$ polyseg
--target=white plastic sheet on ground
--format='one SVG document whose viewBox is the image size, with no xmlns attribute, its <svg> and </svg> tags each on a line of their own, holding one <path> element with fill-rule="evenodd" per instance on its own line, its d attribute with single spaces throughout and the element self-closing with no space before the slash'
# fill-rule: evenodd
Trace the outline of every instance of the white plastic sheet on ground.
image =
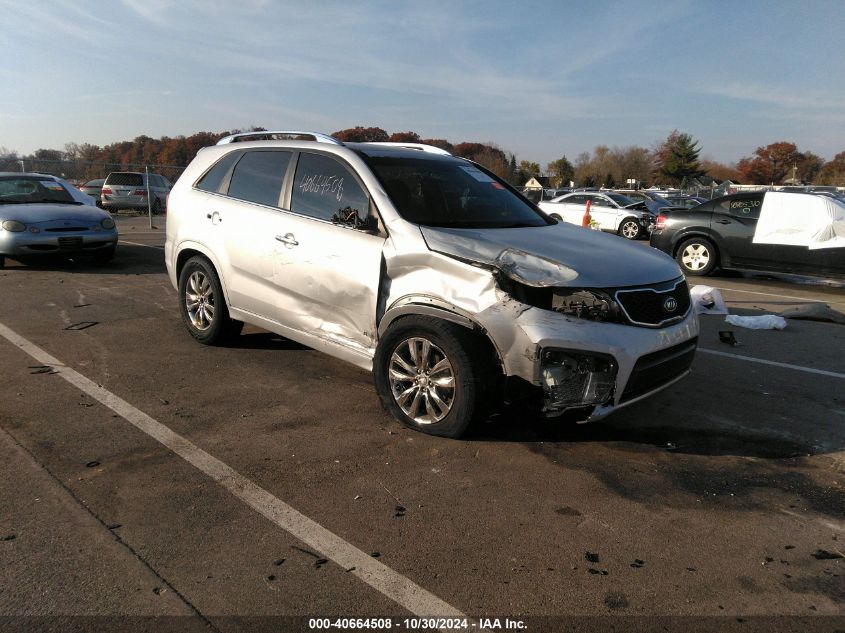
<svg viewBox="0 0 845 633">
<path fill-rule="evenodd" d="M 768 192 L 764 196 L 753 240 L 753 243 L 800 246 L 806 246 L 810 249 L 845 247 L 845 205 L 829 197 L 800 193 Z"/>
<path fill-rule="evenodd" d="M 750 316 L 728 315 L 725 320 L 730 324 L 748 329 L 765 330 L 782 330 L 786 328 L 787 322 L 783 317 L 769 314 L 770 315 Z"/>
<path fill-rule="evenodd" d="M 695 310 L 697 314 L 709 314 L 724 315 L 728 314 L 727 306 L 719 290 L 710 286 L 702 285 L 695 285 L 690 290 L 690 294 Z"/>
</svg>

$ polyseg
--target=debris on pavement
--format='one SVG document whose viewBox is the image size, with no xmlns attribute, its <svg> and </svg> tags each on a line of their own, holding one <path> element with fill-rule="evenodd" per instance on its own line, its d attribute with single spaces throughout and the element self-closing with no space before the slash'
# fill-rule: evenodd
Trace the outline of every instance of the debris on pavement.
<svg viewBox="0 0 845 633">
<path fill-rule="evenodd" d="M 94 326 L 100 323 L 99 322 L 91 321 L 84 321 L 74 324 L 70 325 L 64 328 L 64 330 L 69 331 L 78 331 L 86 329 Z"/>
<path fill-rule="evenodd" d="M 733 331 L 719 331 L 718 334 L 720 342 L 733 346 L 738 346 L 739 344 L 737 340 Z"/>
<path fill-rule="evenodd" d="M 830 552 L 823 549 L 819 549 L 810 556 L 818 560 L 832 560 L 841 559 L 845 558 L 845 555 L 839 552 Z"/>
<path fill-rule="evenodd" d="M 401 505 L 397 505 L 396 507 L 395 505 L 395 512 L 394 516 L 397 517 L 404 517 L 406 512 L 406 508 L 405 507 Z"/>
<path fill-rule="evenodd" d="M 645 565 L 645 561 L 644 561 L 640 559 L 636 559 L 629 565 L 633 568 L 641 568 Z"/>
<path fill-rule="evenodd" d="M 53 367 L 45 365 L 39 365 L 37 366 L 29 366 L 28 368 L 32 370 L 29 374 L 50 374 L 59 373 Z"/>
<path fill-rule="evenodd" d="M 86 463 L 86 467 L 89 468 L 95 468 L 99 466 L 100 466 L 100 462 L 95 460 L 93 460 Z"/>
<path fill-rule="evenodd" d="M 590 574 L 597 575 L 607 576 L 608 575 L 608 571 L 604 569 L 587 568 Z"/>
<path fill-rule="evenodd" d="M 836 323 L 845 325 L 845 314 L 836 310 L 832 309 L 829 305 L 821 303 L 810 303 L 791 307 L 779 313 L 783 317 L 789 319 L 794 319 L 820 321 Z"/>
<path fill-rule="evenodd" d="M 725 320 L 729 324 L 749 329 L 762 330 L 781 330 L 785 329 L 787 324 L 785 319 L 781 316 L 770 314 L 756 316 L 750 316 L 728 315 Z"/>
<path fill-rule="evenodd" d="M 381 555 L 379 551 L 375 551 L 371 553 L 370 556 L 374 558 L 379 558 Z"/>
<path fill-rule="evenodd" d="M 595 563 L 596 563 L 600 562 L 600 558 L 598 553 L 588 551 L 586 552 L 585 553 L 585 558 L 588 562 Z"/>
<path fill-rule="evenodd" d="M 16 534 L 9 534 L 0 538 L 0 541 L 7 542 L 12 541 L 16 539 Z"/>
<path fill-rule="evenodd" d="M 690 294 L 695 310 L 697 314 L 708 314 L 725 315 L 729 313 L 724 300 L 719 290 L 710 286 L 702 285 L 695 285 L 690 290 Z"/>
</svg>

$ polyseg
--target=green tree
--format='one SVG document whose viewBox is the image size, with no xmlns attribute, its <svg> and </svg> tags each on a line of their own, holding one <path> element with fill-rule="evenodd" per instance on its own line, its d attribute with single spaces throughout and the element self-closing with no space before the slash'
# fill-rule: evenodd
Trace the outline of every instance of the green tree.
<svg viewBox="0 0 845 633">
<path fill-rule="evenodd" d="M 698 146 L 698 141 L 694 140 L 691 135 L 674 130 L 658 148 L 656 154 L 656 171 L 659 177 L 666 179 L 672 185 L 681 185 L 691 178 L 702 176 L 704 172 L 699 161 L 700 148 Z"/>
<path fill-rule="evenodd" d="M 554 187 L 568 186 L 570 181 L 574 180 L 574 168 L 565 155 L 560 158 L 547 164 L 547 170 L 551 175 L 551 181 Z"/>
</svg>

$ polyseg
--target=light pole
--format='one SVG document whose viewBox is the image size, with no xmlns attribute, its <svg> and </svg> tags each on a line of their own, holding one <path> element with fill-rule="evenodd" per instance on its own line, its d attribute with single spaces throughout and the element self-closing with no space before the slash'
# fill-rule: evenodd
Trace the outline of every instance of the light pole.
<svg viewBox="0 0 845 633">
<path fill-rule="evenodd" d="M 775 173 L 775 172 L 777 161 L 776 159 L 772 157 L 771 159 L 772 167 L 771 180 L 771 184 L 772 188 L 774 187 Z"/>
</svg>

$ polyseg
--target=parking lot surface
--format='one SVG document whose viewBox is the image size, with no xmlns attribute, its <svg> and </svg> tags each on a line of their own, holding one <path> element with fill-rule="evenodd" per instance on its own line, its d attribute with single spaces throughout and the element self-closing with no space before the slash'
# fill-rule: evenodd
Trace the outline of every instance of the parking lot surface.
<svg viewBox="0 0 845 633">
<path fill-rule="evenodd" d="M 845 325 L 791 319 L 784 331 L 753 331 L 727 326 L 721 316 L 701 316 L 700 348 L 691 376 L 656 397 L 631 406 L 598 423 L 575 425 L 529 418 L 519 411 L 503 410 L 459 441 L 426 436 L 403 428 L 381 409 L 368 372 L 249 326 L 234 345 L 216 348 L 199 346 L 184 330 L 163 262 L 164 227 L 149 229 L 144 218 L 121 218 L 118 257 L 106 268 L 78 262 L 24 266 L 10 260 L 0 274 L 0 378 L 4 387 L 0 412 L 0 626 L 19 627 L 52 616 L 176 616 L 182 630 L 248 630 L 261 615 L 278 630 L 308 630 L 307 617 L 408 618 L 414 615 L 464 615 L 476 619 L 510 617 L 537 631 L 565 626 L 557 617 L 607 616 L 603 630 L 638 618 L 704 616 L 714 623 L 759 622 L 762 616 L 791 616 L 768 621 L 763 631 L 800 622 L 804 631 L 845 629 Z M 721 290 L 732 312 L 758 315 L 818 301 L 845 313 L 843 285 L 723 274 L 702 281 Z M 719 330 L 734 330 L 739 346 L 720 344 Z"/>
</svg>

